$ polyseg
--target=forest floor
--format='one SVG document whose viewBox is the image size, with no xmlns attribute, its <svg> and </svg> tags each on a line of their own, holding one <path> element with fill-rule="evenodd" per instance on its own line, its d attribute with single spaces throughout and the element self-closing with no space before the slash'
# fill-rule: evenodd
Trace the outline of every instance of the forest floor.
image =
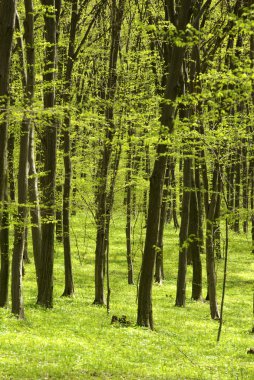
<svg viewBox="0 0 254 380">
<path fill-rule="evenodd" d="M 136 299 L 137 287 L 127 284 L 125 249 L 125 226 L 120 217 L 114 217 L 111 230 L 110 253 L 110 267 L 111 307 L 109 316 L 104 307 L 92 306 L 94 291 L 94 232 L 92 224 L 82 214 L 72 221 L 73 262 L 75 285 L 75 298 L 61 298 L 64 286 L 63 250 L 60 243 L 56 244 L 55 262 L 54 309 L 45 310 L 36 305 L 36 286 L 33 262 L 27 265 L 24 283 L 25 320 L 19 321 L 12 316 L 9 309 L 0 309 L 0 379 L 127 379 L 131 380 L 142 379 L 195 380 L 254 379 L 254 355 L 247 354 L 247 350 L 254 345 L 254 336 L 251 332 L 253 321 L 252 309 L 253 297 L 253 256 L 251 252 L 250 241 L 246 235 L 230 233 L 228 272 L 223 325 L 220 344 L 216 342 L 219 321 L 210 320 L 209 303 L 194 302 L 190 299 L 191 291 L 191 267 L 188 268 L 187 295 L 187 303 L 185 308 L 174 307 L 176 288 L 178 248 L 178 233 L 171 226 L 166 226 L 165 246 L 165 280 L 162 286 L 154 285 L 153 300 L 155 327 L 154 331 L 135 326 L 137 308 Z M 143 236 L 146 230 L 136 224 L 135 249 L 135 280 L 137 284 L 142 248 L 141 231 Z M 220 302 L 224 260 L 216 261 L 218 281 L 218 298 Z M 120 317 L 125 314 L 131 325 L 111 324 L 112 315 Z M 206 293 L 205 258 L 202 254 L 204 285 L 204 297 Z"/>
</svg>

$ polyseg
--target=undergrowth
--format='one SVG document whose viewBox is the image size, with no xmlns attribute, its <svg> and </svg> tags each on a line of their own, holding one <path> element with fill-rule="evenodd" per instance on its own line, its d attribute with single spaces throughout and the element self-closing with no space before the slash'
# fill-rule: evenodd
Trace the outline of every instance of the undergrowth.
<svg viewBox="0 0 254 380">
<path fill-rule="evenodd" d="M 94 228 L 81 213 L 73 221 L 72 231 L 75 296 L 71 298 L 60 297 L 64 286 L 63 250 L 60 244 L 56 244 L 54 291 L 54 309 L 46 310 L 36 305 L 36 292 L 35 273 L 33 263 L 26 265 L 24 284 L 25 320 L 20 321 L 11 315 L 9 308 L 0 310 L 0 379 L 130 379 L 169 379 L 181 380 L 254 379 L 254 355 L 247 355 L 247 349 L 254 346 L 254 336 L 251 332 L 252 327 L 253 257 L 247 236 L 230 233 L 228 273 L 222 334 L 220 344 L 216 342 L 218 322 L 210 320 L 209 303 L 191 301 L 191 267 L 188 268 L 187 295 L 187 303 L 185 308 L 174 307 L 176 287 L 178 248 L 178 233 L 170 226 L 166 226 L 164 251 L 165 261 L 165 280 L 162 286 L 153 285 L 153 303 L 155 326 L 155 332 L 136 326 L 136 310 L 137 282 L 141 260 L 142 242 L 140 235 L 142 227 L 136 229 L 134 252 L 136 257 L 134 262 L 136 286 L 127 285 L 127 265 L 125 255 L 125 230 L 121 215 L 115 216 L 112 223 L 110 243 L 110 268 L 111 308 L 108 316 L 105 308 L 92 305 L 94 293 Z M 220 301 L 224 259 L 216 262 L 218 282 L 218 297 Z M 128 324 L 110 323 L 113 315 L 120 317 L 125 314 Z M 205 255 L 202 255 L 204 284 L 203 295 L 206 296 Z"/>
</svg>

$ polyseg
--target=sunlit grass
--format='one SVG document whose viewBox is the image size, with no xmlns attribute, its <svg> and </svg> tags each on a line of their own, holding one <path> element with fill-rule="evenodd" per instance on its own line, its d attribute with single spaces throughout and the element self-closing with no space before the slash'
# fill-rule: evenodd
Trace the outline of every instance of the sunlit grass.
<svg viewBox="0 0 254 380">
<path fill-rule="evenodd" d="M 162 286 L 155 285 L 153 289 L 153 299 L 155 328 L 154 332 L 136 326 L 136 286 L 128 286 L 127 281 L 125 250 L 125 232 L 121 214 L 114 217 L 111 234 L 110 265 L 111 309 L 109 316 L 104 308 L 93 306 L 94 288 L 93 280 L 94 236 L 92 223 L 87 223 L 81 214 L 72 221 L 76 239 L 72 233 L 75 286 L 75 298 L 60 298 L 64 287 L 63 252 L 60 243 L 56 245 L 54 301 L 54 309 L 45 310 L 35 305 L 36 299 L 36 284 L 33 264 L 27 265 L 24 283 L 25 321 L 17 321 L 10 313 L 9 309 L 0 310 L 0 379 L 176 379 L 249 379 L 254 380 L 254 357 L 247 354 L 247 349 L 254 345 L 254 338 L 250 331 L 252 327 L 253 257 L 250 253 L 250 244 L 245 235 L 236 235 L 230 232 L 230 245 L 223 328 L 220 344 L 216 343 L 218 323 L 210 319 L 209 304 L 191 301 L 191 267 L 188 268 L 187 297 L 186 308 L 175 308 L 174 303 L 175 299 L 178 249 L 178 233 L 173 230 L 171 226 L 166 226 L 165 251 L 165 268 L 166 280 Z M 127 327 L 110 324 L 112 315 L 126 315 L 131 324 Z M 141 243 L 137 235 L 135 266 L 135 278 L 137 282 L 141 256 Z M 218 281 L 218 296 L 220 300 L 224 260 L 216 262 Z M 206 277 L 204 264 L 204 288 L 203 295 L 206 295 Z M 201 257 L 205 265 L 205 256 Z"/>
</svg>

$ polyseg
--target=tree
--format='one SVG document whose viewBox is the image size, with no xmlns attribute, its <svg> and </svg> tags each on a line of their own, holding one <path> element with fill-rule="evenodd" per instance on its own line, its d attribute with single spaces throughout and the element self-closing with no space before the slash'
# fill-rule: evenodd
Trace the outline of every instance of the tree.
<svg viewBox="0 0 254 380">
<path fill-rule="evenodd" d="M 44 205 L 42 227 L 41 264 L 37 304 L 50 308 L 53 306 L 53 267 L 54 255 L 55 203 L 55 189 L 56 167 L 57 130 L 56 114 L 54 116 L 55 98 L 55 85 L 56 55 L 57 41 L 56 37 L 57 27 L 57 19 L 56 17 L 60 10 L 56 8 L 55 0 L 41 0 L 42 5 L 45 7 L 44 19 L 45 47 L 45 63 L 43 76 L 44 86 L 44 90 L 43 97 L 45 113 L 44 118 L 43 144 L 44 156 L 44 169 L 45 173 L 41 183 L 42 184 L 43 196 L 42 200 Z"/>
<path fill-rule="evenodd" d="M 7 176 L 7 153 L 8 131 L 8 115 L 9 93 L 9 82 L 10 64 L 12 44 L 14 30 L 16 10 L 16 0 L 0 0 L 0 54 L 1 58 L 0 63 L 0 203 L 1 211 L 0 209 L 1 227 L 6 227 L 6 213 L 4 221 L 2 220 L 3 204 L 6 196 Z M 0 305 L 3 306 L 7 303 L 8 285 L 8 253 L 6 250 L 8 244 L 1 244 L 1 268 L 0 281 L 1 285 L 0 296 Z"/>
<path fill-rule="evenodd" d="M 106 232 L 107 206 L 106 202 L 107 198 L 107 190 L 108 174 L 112 152 L 112 142 L 115 134 L 116 128 L 114 120 L 114 100 L 116 91 L 117 79 L 117 63 L 120 44 L 120 38 L 124 12 L 125 0 L 119 0 L 119 4 L 115 0 L 112 2 L 111 31 L 111 40 L 109 66 L 107 86 L 107 90 L 105 99 L 107 103 L 105 111 L 105 121 L 106 125 L 105 132 L 105 139 L 99 160 L 97 172 L 98 182 L 96 192 L 96 223 L 97 227 L 95 259 L 95 295 L 94 304 L 102 305 L 105 304 L 104 285 L 104 277 L 105 251 L 106 247 L 105 242 Z"/>
<path fill-rule="evenodd" d="M 145 245 L 142 263 L 138 299 L 138 309 L 137 324 L 141 326 L 145 326 L 153 329 L 152 300 L 152 288 L 154 269 L 155 257 L 158 235 L 158 230 L 162 198 L 162 193 L 166 164 L 167 145 L 165 139 L 165 133 L 171 134 L 174 128 L 175 108 L 175 102 L 178 92 L 178 82 L 180 78 L 182 65 L 184 57 L 186 46 L 184 42 L 186 34 L 186 27 L 190 20 L 192 13 L 192 5 L 189 1 L 181 0 L 178 5 L 178 14 L 173 16 L 173 22 L 178 33 L 179 37 L 183 38 L 183 43 L 178 45 L 174 42 L 169 62 L 169 74 L 167 75 L 164 99 L 161 103 L 161 117 L 162 135 L 156 150 L 157 155 L 150 180 L 150 187 L 148 213 L 146 233 Z M 165 2 L 166 21 L 170 18 L 167 16 L 172 14 L 172 1 Z"/>
</svg>

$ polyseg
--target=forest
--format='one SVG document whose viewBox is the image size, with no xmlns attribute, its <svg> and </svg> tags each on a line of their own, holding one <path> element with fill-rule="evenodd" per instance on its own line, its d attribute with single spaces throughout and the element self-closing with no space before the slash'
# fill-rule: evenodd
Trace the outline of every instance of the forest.
<svg viewBox="0 0 254 380">
<path fill-rule="evenodd" d="M 254 217 L 254 0 L 0 0 L 0 379 L 208 379 L 254 379 L 254 290 L 253 283 Z"/>
</svg>

